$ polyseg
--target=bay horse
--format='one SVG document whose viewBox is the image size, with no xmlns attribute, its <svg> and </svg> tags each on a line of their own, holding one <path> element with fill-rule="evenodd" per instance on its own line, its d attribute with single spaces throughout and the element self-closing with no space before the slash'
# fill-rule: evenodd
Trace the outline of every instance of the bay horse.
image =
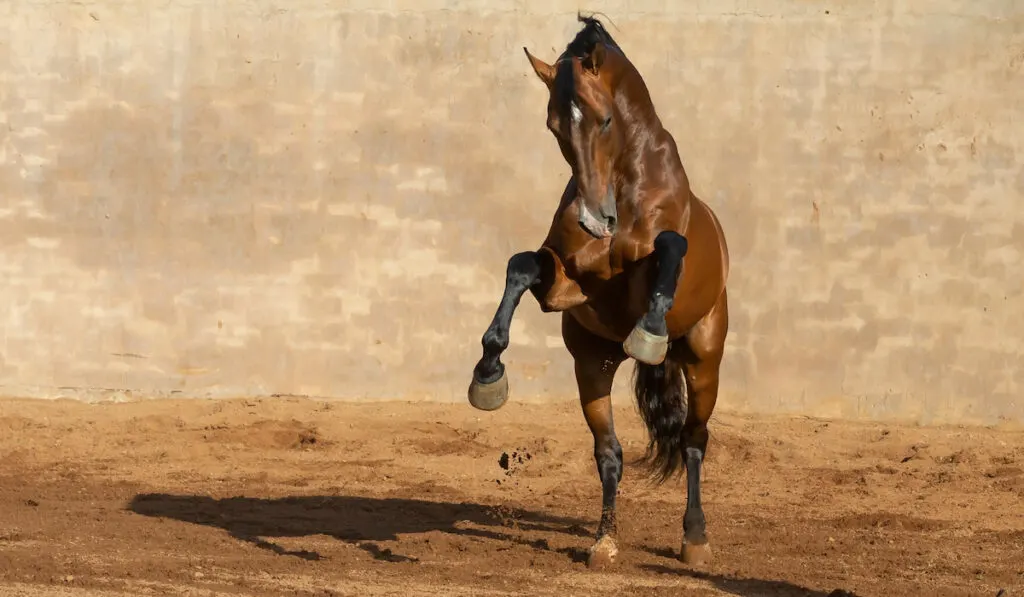
<svg viewBox="0 0 1024 597">
<path fill-rule="evenodd" d="M 661 484 L 686 468 L 686 499 L 680 560 L 697 566 L 708 562 L 711 554 L 701 502 L 700 473 L 708 442 L 708 423 L 717 400 L 720 367 L 728 328 L 727 281 L 730 259 L 723 230 L 713 210 L 692 192 L 672 135 L 662 126 L 642 77 L 598 19 L 577 15 L 583 26 L 552 66 L 523 49 L 534 71 L 549 91 L 546 123 L 572 171 L 545 239 L 538 250 L 518 253 L 508 259 L 505 286 L 497 311 L 482 338 L 483 353 L 474 370 L 467 398 L 474 407 L 492 412 L 508 400 L 509 385 L 501 355 L 508 346 L 511 320 L 523 294 L 529 290 L 544 312 L 561 312 L 561 336 L 572 358 L 583 413 L 594 440 L 594 455 L 602 487 L 602 510 L 594 544 L 589 548 L 588 567 L 597 568 L 613 564 L 616 558 L 616 495 L 623 472 L 623 452 L 614 429 L 610 395 L 616 370 L 627 357 L 635 360 L 633 390 L 649 439 L 644 459 L 654 480 Z"/>
</svg>

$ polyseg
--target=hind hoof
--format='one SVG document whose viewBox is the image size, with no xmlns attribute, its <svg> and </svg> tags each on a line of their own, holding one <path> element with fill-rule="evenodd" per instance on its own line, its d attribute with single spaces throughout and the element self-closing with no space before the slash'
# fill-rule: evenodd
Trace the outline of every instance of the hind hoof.
<svg viewBox="0 0 1024 597">
<path fill-rule="evenodd" d="M 712 554 L 710 544 L 705 542 L 700 544 L 683 542 L 679 560 L 685 564 L 696 567 L 702 567 L 707 565 L 711 562 Z"/>
<path fill-rule="evenodd" d="M 668 336 L 655 335 L 645 330 L 638 324 L 634 328 L 623 344 L 624 349 L 628 356 L 640 362 L 650 365 L 657 365 L 662 363 L 667 355 L 668 345 Z"/>
<path fill-rule="evenodd" d="M 489 384 L 480 383 L 474 378 L 468 390 L 468 398 L 471 405 L 478 409 L 486 411 L 493 411 L 499 409 L 507 402 L 509 393 L 509 387 L 507 375 L 504 371 L 499 379 Z"/>
<path fill-rule="evenodd" d="M 614 540 L 609 536 L 604 536 L 593 545 L 590 549 L 587 564 L 588 568 L 594 570 L 601 570 L 606 569 L 614 565 L 618 552 L 617 546 Z"/>
</svg>

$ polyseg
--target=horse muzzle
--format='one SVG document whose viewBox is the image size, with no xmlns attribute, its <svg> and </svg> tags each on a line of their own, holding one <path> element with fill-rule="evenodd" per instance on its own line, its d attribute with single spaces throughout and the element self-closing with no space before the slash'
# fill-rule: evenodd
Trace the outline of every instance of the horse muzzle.
<svg viewBox="0 0 1024 597">
<path fill-rule="evenodd" d="M 582 196 L 578 198 L 579 206 L 579 224 L 590 234 L 596 238 L 608 238 L 614 235 L 617 225 L 617 210 L 614 192 L 609 185 L 605 198 L 599 209 L 595 210 L 591 208 L 588 201 Z"/>
</svg>

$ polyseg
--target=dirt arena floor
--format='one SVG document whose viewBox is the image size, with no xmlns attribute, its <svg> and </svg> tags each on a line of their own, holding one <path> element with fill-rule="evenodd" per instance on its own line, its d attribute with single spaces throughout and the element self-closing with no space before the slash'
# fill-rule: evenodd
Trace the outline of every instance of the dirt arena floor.
<svg viewBox="0 0 1024 597">
<path fill-rule="evenodd" d="M 493 414 L 478 413 L 466 405 L 329 403 L 303 399 L 165 400 L 117 404 L 0 400 L 0 596 L 87 597 L 138 595 L 372 596 L 559 595 L 997 596 L 1024 596 L 1024 433 L 976 428 L 923 429 L 885 425 L 716 415 L 705 477 L 705 505 L 716 560 L 703 571 L 678 563 L 684 493 L 679 482 L 655 488 L 646 482 L 636 466 L 628 466 L 620 496 L 620 559 L 614 571 L 591 572 L 581 563 L 599 512 L 599 485 L 591 455 L 591 438 L 576 404 L 545 407 L 512 404 Z M 644 437 L 632 404 L 620 398 L 617 405 L 619 432 L 629 461 L 641 454 Z"/>
</svg>

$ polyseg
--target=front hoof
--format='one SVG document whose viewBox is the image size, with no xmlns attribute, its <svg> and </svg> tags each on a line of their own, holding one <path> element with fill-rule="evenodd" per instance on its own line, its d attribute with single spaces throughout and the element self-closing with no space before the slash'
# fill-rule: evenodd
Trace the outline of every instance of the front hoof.
<svg viewBox="0 0 1024 597">
<path fill-rule="evenodd" d="M 507 402 L 509 393 L 509 386 L 506 372 L 502 372 L 501 378 L 491 383 L 485 384 L 477 381 L 474 376 L 468 391 L 468 398 L 471 405 L 478 409 L 486 411 L 494 411 L 501 407 Z"/>
<path fill-rule="evenodd" d="M 657 365 L 662 363 L 667 355 L 668 345 L 668 336 L 655 335 L 643 329 L 638 323 L 622 345 L 627 355 L 640 362 L 650 365 Z"/>
<path fill-rule="evenodd" d="M 587 564 L 588 568 L 595 570 L 601 570 L 606 569 L 614 565 L 618 552 L 617 546 L 614 540 L 609 536 L 604 536 L 593 545 L 590 549 Z"/>
<path fill-rule="evenodd" d="M 688 543 L 684 541 L 679 560 L 685 564 L 696 567 L 703 567 L 710 563 L 712 556 L 712 551 L 709 543 Z"/>
</svg>

